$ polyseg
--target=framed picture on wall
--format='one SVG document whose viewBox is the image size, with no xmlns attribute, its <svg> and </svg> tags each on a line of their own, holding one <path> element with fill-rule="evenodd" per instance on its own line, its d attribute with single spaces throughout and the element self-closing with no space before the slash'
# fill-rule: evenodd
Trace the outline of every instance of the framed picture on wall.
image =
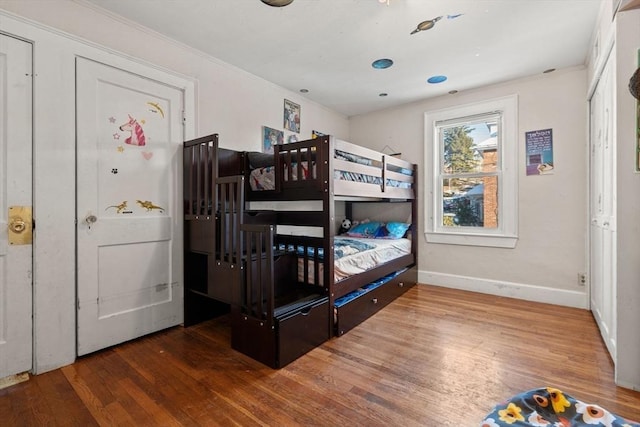
<svg viewBox="0 0 640 427">
<path fill-rule="evenodd" d="M 265 153 L 274 153 L 274 144 L 282 144 L 284 139 L 284 135 L 283 131 L 275 129 L 266 126 L 262 126 L 262 137 L 263 141 L 262 146 L 262 151 Z"/>
<path fill-rule="evenodd" d="M 300 132 L 300 105 L 285 99 L 284 102 L 284 115 L 283 119 L 284 123 L 284 128 L 293 132 L 298 133 Z"/>
</svg>

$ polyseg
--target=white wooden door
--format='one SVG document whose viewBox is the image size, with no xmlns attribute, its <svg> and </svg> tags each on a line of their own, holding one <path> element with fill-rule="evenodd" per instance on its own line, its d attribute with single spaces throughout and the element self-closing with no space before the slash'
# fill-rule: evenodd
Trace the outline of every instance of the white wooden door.
<svg viewBox="0 0 640 427">
<path fill-rule="evenodd" d="M 21 213 L 17 216 L 28 223 L 22 225 L 16 218 L 19 206 L 32 207 L 32 44 L 4 35 L 0 35 L 0 176 L 2 180 L 0 184 L 0 378 L 31 370 L 32 366 L 32 246 L 28 241 L 17 242 L 12 238 L 28 233 L 31 228 L 30 220 Z"/>
<path fill-rule="evenodd" d="M 182 90 L 145 77 L 85 59 L 79 58 L 76 63 L 77 95 L 77 193 L 78 337 L 78 355 L 82 355 L 181 323 L 183 318 L 182 242 L 181 174 L 178 169 L 182 163 L 183 121 L 184 94 Z"/>
<path fill-rule="evenodd" d="M 615 205 L 616 201 L 615 126 L 615 112 L 614 107 L 615 93 L 613 65 L 612 57 L 608 62 L 604 69 L 590 103 L 591 116 L 590 197 L 590 288 L 591 309 L 605 343 L 614 361 L 616 360 L 616 213 Z"/>
</svg>

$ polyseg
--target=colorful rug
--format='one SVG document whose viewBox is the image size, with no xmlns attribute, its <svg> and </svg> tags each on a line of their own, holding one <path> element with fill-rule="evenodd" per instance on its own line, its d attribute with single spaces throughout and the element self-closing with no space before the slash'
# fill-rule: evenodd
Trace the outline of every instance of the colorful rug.
<svg viewBox="0 0 640 427">
<path fill-rule="evenodd" d="M 527 426 L 532 427 L 587 427 L 594 426 L 617 427 L 640 427 L 639 423 L 628 420 L 616 415 L 597 405 L 582 402 L 554 388 L 548 387 L 528 391 L 514 396 L 505 402 L 496 406 L 485 418 L 479 427 Z"/>
</svg>

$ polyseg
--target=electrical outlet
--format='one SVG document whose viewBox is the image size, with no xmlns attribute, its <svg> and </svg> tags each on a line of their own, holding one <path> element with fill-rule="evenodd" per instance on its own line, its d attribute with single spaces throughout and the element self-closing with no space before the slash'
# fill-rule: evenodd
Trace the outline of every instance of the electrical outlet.
<svg viewBox="0 0 640 427">
<path fill-rule="evenodd" d="M 581 286 L 585 286 L 587 282 L 587 277 L 586 273 L 578 273 L 578 284 Z"/>
</svg>

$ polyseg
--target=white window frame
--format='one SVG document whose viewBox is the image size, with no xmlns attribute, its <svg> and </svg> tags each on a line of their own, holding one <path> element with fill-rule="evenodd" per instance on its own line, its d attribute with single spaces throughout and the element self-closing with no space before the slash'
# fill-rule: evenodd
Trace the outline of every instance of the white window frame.
<svg viewBox="0 0 640 427">
<path fill-rule="evenodd" d="M 516 94 L 504 97 L 466 105 L 425 112 L 425 163 L 426 167 L 425 218 L 426 229 L 425 238 L 428 243 L 436 243 L 509 248 L 514 248 L 518 238 L 517 231 L 518 151 L 518 99 Z M 498 165 L 502 165 L 498 175 L 498 206 L 499 218 L 498 227 L 489 229 L 481 227 L 450 227 L 442 225 L 443 194 L 439 182 L 442 152 L 443 148 L 438 139 L 438 124 L 500 111 L 502 117 L 499 126 L 501 130 L 498 143 L 499 151 Z"/>
</svg>

